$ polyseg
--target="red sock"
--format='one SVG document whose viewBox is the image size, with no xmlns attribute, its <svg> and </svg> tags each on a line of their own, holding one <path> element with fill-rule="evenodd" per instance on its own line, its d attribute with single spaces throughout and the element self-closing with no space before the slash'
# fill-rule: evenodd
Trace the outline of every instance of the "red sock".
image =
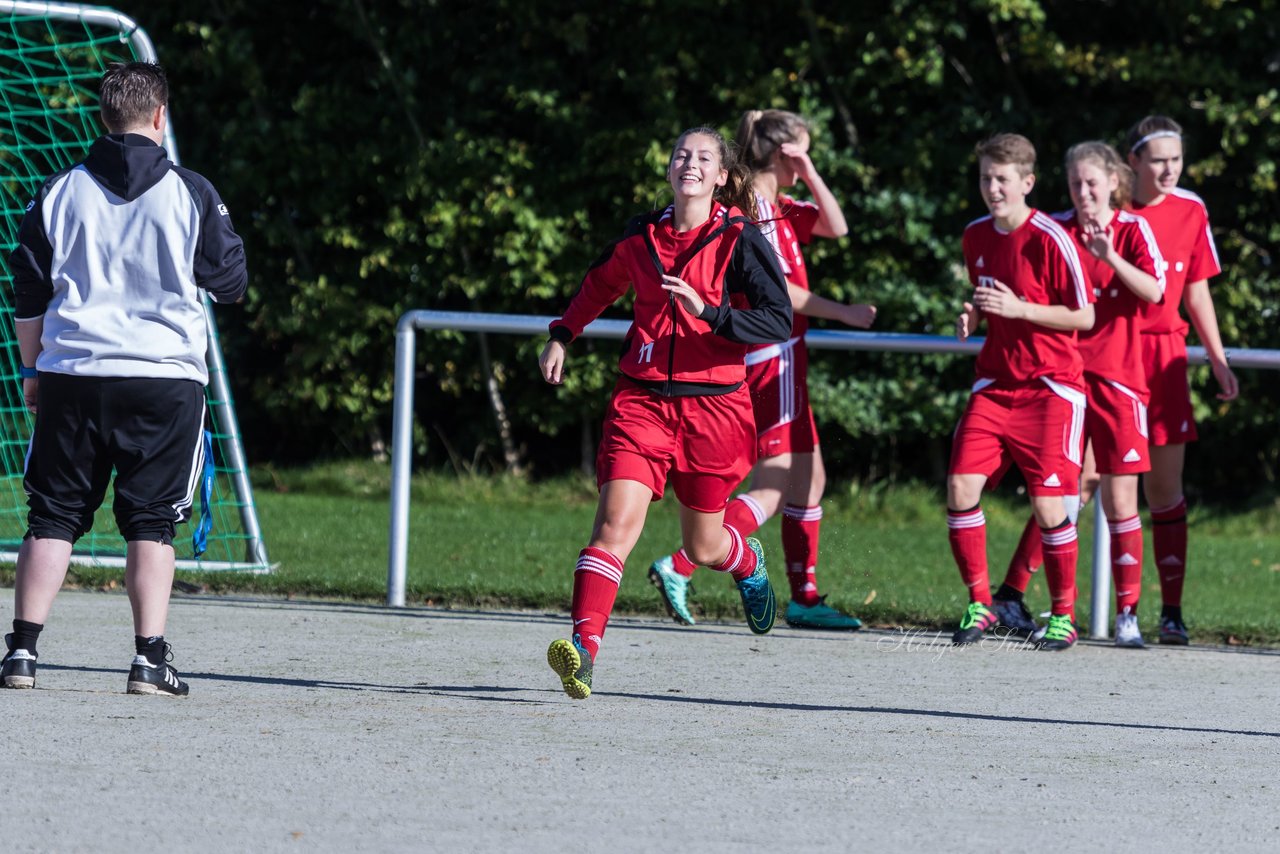
<svg viewBox="0 0 1280 854">
<path fill-rule="evenodd" d="M 696 566 L 689 558 L 685 550 L 681 548 L 671 555 L 674 571 L 687 578 L 692 576 L 695 572 Z"/>
<path fill-rule="evenodd" d="M 1185 498 L 1180 498 L 1175 504 L 1162 508 L 1151 508 L 1153 536 L 1153 556 L 1161 583 L 1163 605 L 1180 607 L 1184 580 L 1187 551 L 1187 526 Z"/>
<path fill-rule="evenodd" d="M 729 573 L 735 581 L 741 581 L 754 573 L 757 565 L 757 559 L 754 551 L 746 546 L 744 539 L 737 529 L 725 524 L 724 528 L 730 538 L 730 547 L 728 555 L 722 563 L 711 568 L 715 571 Z"/>
<path fill-rule="evenodd" d="M 1108 522 L 1110 541 L 1111 565 L 1116 598 L 1117 613 L 1121 613 L 1127 606 L 1132 614 L 1136 612 L 1141 593 L 1141 582 L 1143 555 L 1143 537 L 1141 517 L 1136 514 L 1130 518 Z"/>
<path fill-rule="evenodd" d="M 1075 584 L 1078 554 L 1078 539 L 1076 525 L 1066 518 L 1060 525 L 1047 529 L 1042 529 L 1042 539 L 1045 568 L 1051 599 L 1051 612 L 1056 615 L 1068 615 L 1075 622 L 1074 607 L 1077 593 Z"/>
<path fill-rule="evenodd" d="M 1027 522 L 1009 565 L 1003 584 L 1021 592 L 1025 592 L 1032 576 L 1043 562 L 1042 534 L 1034 515 Z"/>
<path fill-rule="evenodd" d="M 968 510 L 960 511 L 948 510 L 947 520 L 950 545 L 963 580 L 969 589 L 970 601 L 991 604 L 986 548 L 985 518 L 979 505 Z"/>
<path fill-rule="evenodd" d="M 602 549 L 589 547 L 581 551 L 575 571 L 571 613 L 574 625 L 573 632 L 580 636 L 580 642 L 594 661 L 616 597 L 623 571 L 623 564 L 616 556 Z"/>
<path fill-rule="evenodd" d="M 757 501 L 745 493 L 736 497 L 726 508 L 724 524 L 738 530 L 743 537 L 752 535 L 768 518 Z M 696 569 L 696 565 L 689 558 L 682 547 L 671 555 L 674 571 L 686 577 L 692 577 Z"/>
<path fill-rule="evenodd" d="M 769 518 L 761 504 L 748 494 L 744 493 L 736 497 L 726 508 L 724 523 L 734 528 L 744 537 L 752 536 Z"/>
<path fill-rule="evenodd" d="M 821 520 L 823 515 L 821 506 L 806 507 L 789 504 L 784 506 L 781 524 L 781 535 L 788 580 L 791 590 L 791 599 L 801 605 L 812 606 L 819 601 L 816 574 Z"/>
</svg>

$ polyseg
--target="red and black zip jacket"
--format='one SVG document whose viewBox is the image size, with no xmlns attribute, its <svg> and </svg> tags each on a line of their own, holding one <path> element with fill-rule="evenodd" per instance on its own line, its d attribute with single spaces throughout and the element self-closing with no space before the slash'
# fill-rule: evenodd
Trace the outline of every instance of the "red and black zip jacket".
<svg viewBox="0 0 1280 854">
<path fill-rule="evenodd" d="M 622 238 L 609 247 L 592 265 L 564 315 L 550 325 L 551 338 L 567 344 L 631 287 L 635 290 L 634 321 L 626 337 L 619 367 L 625 377 L 663 396 L 722 394 L 735 390 L 745 379 L 744 358 L 748 345 L 786 341 L 791 332 L 792 310 L 784 279 L 771 246 L 755 226 L 737 209 L 716 204 L 705 224 L 684 233 L 673 230 L 672 208 L 632 218 Z M 662 285 L 662 273 L 679 277 L 695 289 L 707 305 L 701 315 L 692 317 Z"/>
</svg>

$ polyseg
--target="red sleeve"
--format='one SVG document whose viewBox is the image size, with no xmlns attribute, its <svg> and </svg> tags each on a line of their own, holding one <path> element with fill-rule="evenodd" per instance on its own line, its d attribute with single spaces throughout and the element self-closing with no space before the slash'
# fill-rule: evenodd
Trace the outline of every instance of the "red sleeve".
<svg viewBox="0 0 1280 854">
<path fill-rule="evenodd" d="M 805 246 L 811 242 L 813 234 L 813 230 L 821 215 L 820 209 L 813 202 L 801 201 L 782 196 L 781 206 L 800 243 Z"/>
<path fill-rule="evenodd" d="M 1093 289 L 1081 264 L 1075 240 L 1071 239 L 1065 230 L 1059 229 L 1064 239 L 1051 238 L 1044 241 L 1048 291 L 1055 296 L 1059 304 L 1065 305 L 1074 310 L 1082 309 L 1094 301 Z"/>
<path fill-rule="evenodd" d="M 979 249 L 976 245 L 976 241 L 972 229 L 966 229 L 962 238 L 962 250 L 967 276 L 972 287 L 978 287 L 978 276 L 975 265 Z"/>
<path fill-rule="evenodd" d="M 580 335 L 584 328 L 598 317 L 604 310 L 627 292 L 632 280 L 626 258 L 628 254 L 624 240 L 611 245 L 589 269 L 578 290 L 561 318 L 552 322 L 550 328 L 554 337 L 567 343 Z M 557 328 L 565 330 L 557 333 Z"/>
<path fill-rule="evenodd" d="M 1207 214 L 1200 207 L 1201 215 L 1197 238 L 1190 255 L 1186 282 L 1191 283 L 1210 278 L 1219 274 L 1221 270 L 1216 245 L 1213 239 Z"/>
</svg>

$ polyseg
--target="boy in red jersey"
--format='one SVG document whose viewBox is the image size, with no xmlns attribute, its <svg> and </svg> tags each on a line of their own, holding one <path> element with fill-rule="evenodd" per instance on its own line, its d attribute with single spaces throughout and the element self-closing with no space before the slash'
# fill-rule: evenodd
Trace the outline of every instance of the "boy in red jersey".
<svg viewBox="0 0 1280 854">
<path fill-rule="evenodd" d="M 963 340 L 976 331 L 979 320 L 986 317 L 989 332 L 976 362 L 977 382 L 955 434 L 947 488 L 949 541 L 971 601 L 952 640 L 956 644 L 974 643 L 998 623 L 989 588 L 985 524 L 979 501 L 986 482 L 1009 461 L 1019 466 L 1027 482 L 1033 510 L 1040 525 L 1052 601 L 1052 616 L 1039 648 L 1057 651 L 1071 647 L 1077 639 L 1074 618 L 1077 542 L 1075 525 L 1068 516 L 1062 498 L 1079 479 L 1085 402 L 1082 361 L 1076 343 L 1076 331 L 1092 328 L 1095 311 L 1074 242 L 1056 221 L 1026 204 L 1034 182 L 1035 149 L 1026 137 L 1002 132 L 977 146 L 980 191 L 990 214 L 969 224 L 963 236 L 963 254 L 974 294 L 957 320 L 957 335 Z"/>
<path fill-rule="evenodd" d="M 1083 268 L 1094 289 L 1096 321 L 1092 329 L 1079 333 L 1079 348 L 1083 359 L 1088 403 L 1085 424 L 1087 445 L 1080 499 L 1086 504 L 1101 476 L 1101 499 L 1108 520 L 1117 605 L 1115 640 L 1117 647 L 1143 647 L 1136 614 L 1141 591 L 1143 537 L 1138 508 L 1138 475 L 1150 469 L 1146 404 L 1149 398 L 1140 348 L 1143 306 L 1160 301 L 1164 291 L 1164 266 L 1150 226 L 1141 216 L 1125 211 L 1132 173 L 1111 146 L 1097 141 L 1077 144 L 1066 153 L 1066 168 L 1073 210 L 1053 215 L 1076 242 L 1088 251 L 1080 253 Z M 1018 634 L 1030 634 L 1036 627 L 1022 600 L 1032 570 L 1041 560 L 1036 518 L 1030 518 L 1018 552 L 993 602 L 1000 624 Z M 1034 556 L 1018 558 L 1031 550 Z"/>
<path fill-rule="evenodd" d="M 783 548 L 791 597 L 783 616 L 791 627 L 845 630 L 860 629 L 861 621 L 826 604 L 817 587 L 816 571 L 825 474 L 807 383 L 808 352 L 804 340 L 809 316 L 828 318 L 865 329 L 875 318 L 875 307 L 861 304 L 846 305 L 811 293 L 801 246 L 815 237 L 841 237 L 849 230 L 840 206 L 809 158 L 810 131 L 802 116 L 783 110 L 752 110 L 742 116 L 736 139 L 746 165 L 751 171 L 761 230 L 774 250 L 786 281 L 795 317 L 790 339 L 780 344 L 752 345 L 745 359 L 756 425 L 758 462 L 753 470 L 749 491 L 738 495 L 726 509 L 726 522 L 748 536 L 781 510 Z M 688 608 L 687 591 L 696 566 L 681 549 L 655 560 L 648 573 L 675 622 L 691 625 L 695 622 Z M 779 191 L 803 180 L 815 201 L 798 201 Z"/>
<path fill-rule="evenodd" d="M 684 549 L 694 561 L 730 575 L 738 585 L 750 630 L 763 635 L 774 625 L 775 602 L 760 544 L 724 522 L 725 508 L 732 491 L 754 464 L 754 431 L 744 363 L 747 344 L 786 341 L 793 322 L 785 285 L 770 245 L 742 213 L 754 214 L 754 201 L 745 169 L 734 161 L 722 136 L 707 127 L 684 132 L 674 147 L 667 174 L 676 198 L 667 210 L 631 219 L 624 234 L 591 267 L 563 317 L 553 322 L 539 363 L 543 378 L 556 385 L 562 381 L 566 346 L 608 306 L 634 288 L 634 318 L 619 365 L 621 374 L 608 410 L 596 461 L 600 498 L 590 544 L 580 553 L 574 577 L 571 639 L 553 641 L 546 656 L 568 696 L 581 700 L 590 695 L 593 663 L 613 606 L 625 561 L 641 534 L 649 503 L 660 499 L 669 480 L 680 503 Z"/>
<path fill-rule="evenodd" d="M 1143 359 L 1150 391 L 1151 470 L 1144 479 L 1144 490 L 1153 522 L 1153 557 L 1160 578 L 1163 604 L 1159 634 L 1160 644 L 1186 645 L 1189 640 L 1180 610 L 1187 555 L 1187 527 L 1183 480 L 1186 443 L 1197 439 L 1188 386 L 1186 344 L 1188 325 L 1177 310 L 1181 303 L 1207 352 L 1214 376 L 1220 387 L 1219 400 L 1229 401 L 1238 396 L 1239 388 L 1223 348 L 1208 280 L 1221 270 L 1204 203 L 1198 195 L 1176 186 L 1184 166 L 1181 127 L 1170 118 L 1153 114 L 1136 123 L 1127 133 L 1128 160 L 1136 175 L 1133 210 L 1150 222 L 1166 266 L 1166 291 L 1163 303 L 1144 306 Z"/>
</svg>

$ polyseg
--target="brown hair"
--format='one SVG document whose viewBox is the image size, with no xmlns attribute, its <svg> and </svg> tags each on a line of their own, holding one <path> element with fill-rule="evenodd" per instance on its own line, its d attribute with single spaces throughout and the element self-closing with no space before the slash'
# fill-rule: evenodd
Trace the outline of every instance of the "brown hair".
<svg viewBox="0 0 1280 854">
<path fill-rule="evenodd" d="M 1036 154 L 1034 146 L 1025 136 L 1011 133 L 999 133 L 975 145 L 975 154 L 980 164 L 981 158 L 986 158 L 997 164 L 1012 164 L 1016 166 L 1021 176 L 1025 177 L 1035 172 Z"/>
<path fill-rule="evenodd" d="M 1119 178 L 1116 190 L 1111 193 L 1110 204 L 1113 209 L 1122 210 L 1127 207 L 1131 199 L 1134 173 L 1111 145 L 1100 141 L 1086 141 L 1075 145 L 1068 149 L 1064 159 L 1065 167 L 1069 170 L 1072 165 L 1083 160 L 1093 161 L 1109 175 L 1115 175 Z"/>
<path fill-rule="evenodd" d="M 758 171 L 767 168 L 774 153 L 784 143 L 796 141 L 801 135 L 810 133 L 808 125 L 801 115 L 784 110 L 771 109 L 747 111 L 741 118 L 736 135 L 736 141 L 742 159 L 751 170 Z"/>
<path fill-rule="evenodd" d="M 1176 135 L 1180 138 L 1183 132 L 1182 127 L 1173 119 L 1163 115 L 1153 114 L 1145 117 L 1130 128 L 1126 136 L 1125 146 L 1130 154 L 1137 155 L 1146 144 L 1150 141 L 1149 137 L 1153 134 L 1164 136 Z"/>
<path fill-rule="evenodd" d="M 714 199 L 725 205 L 740 208 L 750 219 L 755 220 L 758 215 L 752 181 L 752 173 L 740 160 L 733 149 L 719 132 L 707 126 L 699 126 L 685 130 L 679 135 L 673 148 L 669 164 L 674 158 L 674 152 L 690 135 L 706 135 L 716 142 L 721 165 L 727 172 L 728 177 L 725 186 L 716 188 Z"/>
<path fill-rule="evenodd" d="M 102 78 L 100 85 L 100 118 L 110 133 L 121 133 L 150 123 L 152 116 L 157 108 L 168 103 L 169 89 L 164 71 L 158 64 L 137 61 L 126 63 L 111 63 Z"/>
</svg>

